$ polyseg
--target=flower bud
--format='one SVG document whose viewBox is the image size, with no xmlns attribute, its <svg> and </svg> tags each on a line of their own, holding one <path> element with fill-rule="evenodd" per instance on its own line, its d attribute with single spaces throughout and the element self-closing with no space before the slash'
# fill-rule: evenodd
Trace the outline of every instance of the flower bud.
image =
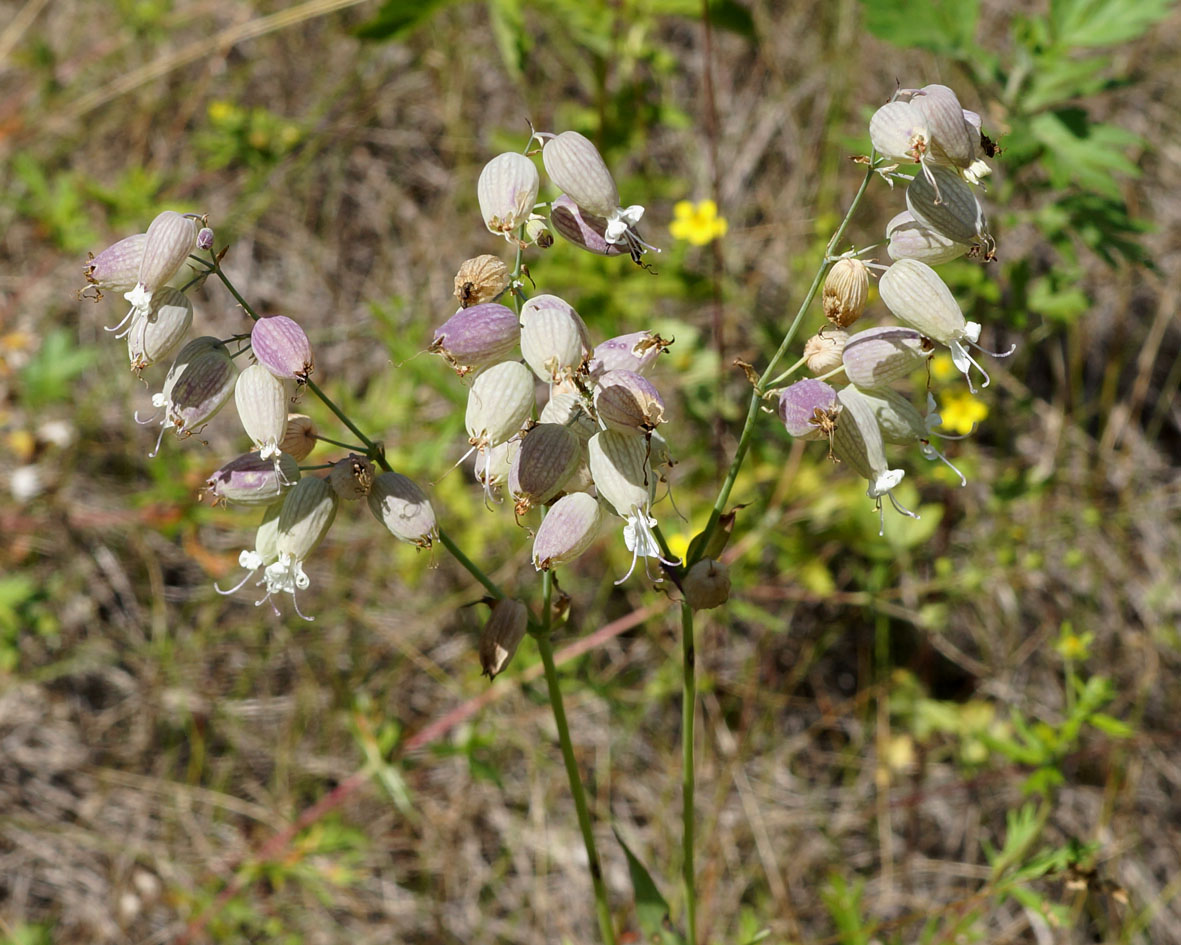
<svg viewBox="0 0 1181 945">
<path fill-rule="evenodd" d="M 302 566 L 304 560 L 326 535 L 334 519 L 339 501 L 334 491 L 323 478 L 307 477 L 301 479 L 287 494 L 281 507 L 275 544 L 277 559 L 265 568 L 264 577 L 267 587 L 267 597 L 277 592 L 290 593 L 297 613 L 305 619 L 311 620 L 299 611 L 295 598 L 296 591 L 306 589 L 310 582 Z"/>
<path fill-rule="evenodd" d="M 856 388 L 842 388 L 837 395 L 842 409 L 832 441 L 832 448 L 837 457 L 870 483 L 866 494 L 873 498 L 878 498 L 896 486 L 904 476 L 904 470 L 888 468 L 882 436 L 872 409 L 857 393 Z"/>
<path fill-rule="evenodd" d="M 983 246 L 988 258 L 992 258 L 995 242 L 988 231 L 983 207 L 970 186 L 952 169 L 940 166 L 927 168 L 928 174 L 917 174 L 908 186 L 906 193 L 907 206 L 914 218 L 953 242 Z"/>
<path fill-rule="evenodd" d="M 291 455 L 298 461 L 305 459 L 313 450 L 317 442 L 317 430 L 310 418 L 305 415 L 294 413 L 289 413 L 283 438 L 280 444 L 281 451 Z"/>
<path fill-rule="evenodd" d="M 297 322 L 286 316 L 277 315 L 259 318 L 255 321 L 251 334 L 251 347 L 256 360 L 277 378 L 295 380 L 300 383 L 306 383 L 314 369 L 314 361 L 307 335 Z"/>
<path fill-rule="evenodd" d="M 490 301 L 462 308 L 435 331 L 434 339 L 428 350 L 439 354 L 462 376 L 502 360 L 511 354 L 520 342 L 521 330 L 517 315 L 506 306 Z"/>
<path fill-rule="evenodd" d="M 201 228 L 198 232 L 196 240 L 196 248 L 205 251 L 211 250 L 215 241 L 215 235 L 213 230 L 207 226 Z"/>
<path fill-rule="evenodd" d="M 603 514 L 598 500 L 584 492 L 575 492 L 562 497 L 549 508 L 534 538 L 532 560 L 536 570 L 544 571 L 575 559 L 588 549 L 597 535 Z"/>
<path fill-rule="evenodd" d="M 162 288 L 176 275 L 195 246 L 197 233 L 196 223 L 193 218 L 174 211 L 163 211 L 150 224 L 145 237 L 143 252 L 135 286 L 123 296 L 132 304 L 131 315 L 143 314 L 149 310 L 153 293 Z"/>
<path fill-rule="evenodd" d="M 964 169 L 969 168 L 977 157 L 975 142 L 979 142 L 979 136 L 966 121 L 963 109 L 954 91 L 943 85 L 933 84 L 926 86 L 910 95 L 909 102 L 921 112 L 926 121 L 930 137 L 930 155 L 935 164 L 945 164 Z"/>
<path fill-rule="evenodd" d="M 436 533 L 436 521 L 434 511 L 428 498 L 418 485 L 402 474 L 387 471 L 380 474 L 374 479 L 367 499 L 370 510 L 397 539 L 416 545 L 420 548 L 430 548 Z"/>
<path fill-rule="evenodd" d="M 516 501 L 515 509 L 518 515 L 525 514 L 531 508 L 547 504 L 562 490 L 581 462 L 582 456 L 582 445 L 577 435 L 570 429 L 560 424 L 540 423 L 529 430 L 522 440 L 520 449 L 513 461 L 508 480 L 510 493 Z"/>
<path fill-rule="evenodd" d="M 247 434 L 251 439 L 261 458 L 265 459 L 280 454 L 280 444 L 286 434 L 289 396 L 286 384 L 260 363 L 246 367 L 238 376 L 235 388 L 235 402 L 239 417 Z"/>
<path fill-rule="evenodd" d="M 520 320 L 521 324 L 520 345 L 525 360 L 538 378 L 550 384 L 560 381 L 576 374 L 591 351 L 588 333 L 584 322 L 573 308 L 563 300 L 554 295 L 539 295 L 529 300 L 522 306 Z"/>
<path fill-rule="evenodd" d="M 630 371 L 608 371 L 599 377 L 594 386 L 594 404 L 600 421 L 608 429 L 631 434 L 652 432 L 664 419 L 664 401 L 654 385 L 640 374 Z"/>
<path fill-rule="evenodd" d="M 374 465 L 367 457 L 350 452 L 349 456 L 334 463 L 329 472 L 328 481 L 335 492 L 342 500 L 357 500 L 367 497 L 371 492 L 375 476 Z"/>
<path fill-rule="evenodd" d="M 515 361 L 507 361 L 491 366 L 477 377 L 469 393 L 465 421 L 471 444 L 478 447 L 498 445 L 515 436 L 531 417 L 535 404 L 533 375 L 525 365 Z"/>
<path fill-rule="evenodd" d="M 550 221 L 554 229 L 568 241 L 581 248 L 597 255 L 614 256 L 622 254 L 627 251 L 623 245 L 608 242 L 605 235 L 608 223 L 605 217 L 595 215 L 581 208 L 563 193 L 551 203 Z"/>
<path fill-rule="evenodd" d="M 506 264 L 496 256 L 486 254 L 467 260 L 461 264 L 454 280 L 454 295 L 462 308 L 494 301 L 508 288 L 511 280 L 509 270 Z"/>
<path fill-rule="evenodd" d="M 838 329 L 822 331 L 808 339 L 804 347 L 804 355 L 808 369 L 818 375 L 826 374 L 841 366 L 843 349 L 849 338 L 848 333 Z"/>
<path fill-rule="evenodd" d="M 682 588 L 686 601 L 693 610 L 699 610 L 716 608 L 728 600 L 731 586 L 728 566 L 718 561 L 707 558 L 699 561 L 691 567 L 682 582 Z"/>
<path fill-rule="evenodd" d="M 939 265 L 964 255 L 971 247 L 966 243 L 958 243 L 948 237 L 916 219 L 910 211 L 903 211 L 890 220 L 885 230 L 888 239 L 887 252 L 893 260 L 908 258 L 918 259 L 932 266 Z"/>
<path fill-rule="evenodd" d="M 479 644 L 479 656 L 483 672 L 490 680 L 503 671 L 513 657 L 526 632 L 528 623 L 528 610 L 523 602 L 512 599 L 499 599 L 492 604 L 492 612 L 481 633 Z"/>
<path fill-rule="evenodd" d="M 239 455 L 215 471 L 206 482 L 204 490 L 216 499 L 247 506 L 268 505 L 274 503 L 302 477 L 296 459 L 285 453 L 279 454 L 278 459 L 261 458 L 256 451 Z"/>
<path fill-rule="evenodd" d="M 553 245 L 554 239 L 545 219 L 541 214 L 533 213 L 525 223 L 525 237 L 527 242 L 537 246 L 541 249 L 547 249 Z"/>
<path fill-rule="evenodd" d="M 599 430 L 580 395 L 572 392 L 553 393 L 539 415 L 540 422 L 561 424 L 570 428 L 579 438 L 584 443 Z"/>
<path fill-rule="evenodd" d="M 867 389 L 886 386 L 909 375 L 924 361 L 931 357 L 935 346 L 916 329 L 903 327 L 886 326 L 864 330 L 850 336 L 842 352 L 842 361 L 848 379 L 854 384 Z"/>
<path fill-rule="evenodd" d="M 637 509 L 646 511 L 650 505 L 655 485 L 655 477 L 650 466 L 648 444 L 645 437 L 608 430 L 596 434 L 588 443 L 590 472 L 599 496 L 623 518 L 630 518 Z"/>
<path fill-rule="evenodd" d="M 835 389 L 826 383 L 815 379 L 804 379 L 789 386 L 780 393 L 778 411 L 788 433 L 796 438 L 812 440 L 829 438 L 833 431 L 835 423 L 840 411 Z"/>
<path fill-rule="evenodd" d="M 520 153 L 508 152 L 495 157 L 485 165 L 478 179 L 477 193 L 483 219 L 490 232 L 511 239 L 513 231 L 529 218 L 536 203 L 539 186 L 539 175 L 532 160 Z"/>
<path fill-rule="evenodd" d="M 147 233 L 140 233 L 122 239 L 100 251 L 97 255 L 91 254 L 83 271 L 88 284 L 115 292 L 123 293 L 131 290 L 136 284 L 147 238 Z"/>
<path fill-rule="evenodd" d="M 545 140 L 542 156 L 544 166 L 553 183 L 582 209 L 601 217 L 609 217 L 620 205 L 619 193 L 614 180 L 600 154 L 591 141 L 576 131 L 566 131 Z"/>
<path fill-rule="evenodd" d="M 927 153 L 930 136 L 925 116 L 914 104 L 902 101 L 893 101 L 882 106 L 872 116 L 869 127 L 871 142 L 878 153 L 892 160 L 910 162 L 921 162 Z"/>
<path fill-rule="evenodd" d="M 869 271 L 865 263 L 855 257 L 841 257 L 830 269 L 823 286 L 822 303 L 825 317 L 838 328 L 845 328 L 857 321 L 863 314 L 868 297 Z"/>
<path fill-rule="evenodd" d="M 617 336 L 600 343 L 595 348 L 588 366 L 592 378 L 608 371 L 623 370 L 644 374 L 664 350 L 673 342 L 665 340 L 653 331 L 640 331 Z"/>
<path fill-rule="evenodd" d="M 131 369 L 138 375 L 148 366 L 164 358 L 177 347 L 191 325 L 193 316 L 192 303 L 184 294 L 173 288 L 167 287 L 154 294 L 148 313 L 135 318 L 127 335 L 128 351 Z"/>
</svg>

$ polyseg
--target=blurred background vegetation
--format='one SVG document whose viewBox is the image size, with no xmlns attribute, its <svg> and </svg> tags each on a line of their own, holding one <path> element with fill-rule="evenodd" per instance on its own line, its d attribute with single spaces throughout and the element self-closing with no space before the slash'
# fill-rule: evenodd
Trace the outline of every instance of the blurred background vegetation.
<svg viewBox="0 0 1181 945">
<path fill-rule="evenodd" d="M 978 434 L 950 447 L 969 487 L 931 464 L 912 465 L 901 496 L 923 519 L 888 518 L 883 539 L 862 484 L 766 421 L 738 485 L 731 604 L 700 622 L 700 925 L 710 942 L 1123 942 L 1181 943 L 1181 688 L 1181 408 L 1179 80 L 1181 18 L 1167 0 L 712 2 L 677 0 L 385 1 L 0 0 L 0 487 L 0 942 L 587 942 L 596 936 L 584 859 L 533 654 L 526 643 L 510 671 L 489 688 L 474 657 L 481 591 L 448 556 L 396 545 L 368 516 L 347 508 L 309 564 L 312 625 L 212 591 L 235 576 L 238 551 L 253 542 L 254 515 L 197 503 L 203 478 L 244 444 L 232 412 L 148 461 L 155 430 L 133 422 L 150 397 L 103 328 L 123 313 L 76 300 L 85 254 L 144 227 L 161 208 L 208 212 L 234 279 L 260 311 L 295 316 L 313 337 L 321 384 L 431 493 L 446 529 L 511 593 L 536 596 L 526 534 L 503 508 L 489 515 L 466 469 L 444 474 L 462 453 L 462 388 L 422 349 L 453 307 L 451 276 L 465 257 L 508 250 L 481 226 L 474 181 L 487 158 L 523 145 L 528 127 L 581 130 L 601 145 L 627 203 L 643 202 L 658 275 L 559 245 L 528 260 L 539 287 L 571 300 L 598 337 L 649 327 L 677 340 L 653 378 L 670 402 L 675 496 L 689 523 L 662 505 L 663 528 L 682 544 L 702 525 L 732 448 L 749 390 L 735 357 L 760 365 L 778 342 L 862 173 L 847 158 L 868 151 L 867 117 L 901 85 L 950 84 L 1002 148 L 987 195 L 1000 261 L 941 267 L 993 350 L 1019 345 L 1013 359 L 993 363 Z M 573 608 L 558 645 L 599 634 L 562 664 L 575 743 L 592 795 L 618 927 L 640 929 L 620 833 L 678 913 L 679 645 L 667 598 L 636 577 L 615 588 L 628 558 L 615 531 L 561 576 Z M 730 224 L 725 239 L 697 248 L 668 234 L 674 202 L 710 198 Z M 848 236 L 859 247 L 877 241 L 903 197 L 877 183 Z M 245 321 L 213 283 L 193 295 L 200 331 L 229 335 Z"/>
</svg>

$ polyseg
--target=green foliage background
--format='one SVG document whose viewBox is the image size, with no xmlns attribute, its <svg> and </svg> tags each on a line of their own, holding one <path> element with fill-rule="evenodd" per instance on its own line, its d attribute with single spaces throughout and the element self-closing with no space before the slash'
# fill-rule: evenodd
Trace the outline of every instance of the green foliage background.
<svg viewBox="0 0 1181 945">
<path fill-rule="evenodd" d="M 568 297 L 598 337 L 649 326 L 677 339 L 655 380 L 671 403 L 676 500 L 690 522 L 661 506 L 664 531 L 685 541 L 705 522 L 750 390 L 734 358 L 760 364 L 778 341 L 861 174 L 846 158 L 868 150 L 867 116 L 901 84 L 949 83 L 1002 147 L 987 198 L 1001 260 L 941 268 L 994 349 L 1019 344 L 983 396 L 991 412 L 974 438 L 951 446 L 969 488 L 929 465 L 910 465 L 903 498 L 923 520 L 888 519 L 884 539 L 861 485 L 766 420 L 732 499 L 742 506 L 729 550 L 735 597 L 702 623 L 699 801 L 701 926 L 710 942 L 728 942 L 1181 941 L 1176 674 L 1181 644 L 1177 295 L 1179 15 L 1163 0 L 1055 0 L 1037 6 L 885 0 L 798 3 L 563 0 L 413 3 L 0 2 L 0 422 L 7 452 L 0 513 L 0 942 L 214 942 L 589 942 L 595 934 L 589 886 L 533 651 L 489 689 L 473 655 L 481 592 L 447 556 L 396 546 L 363 514 L 346 509 L 311 563 L 310 625 L 211 590 L 233 580 L 253 517 L 196 503 L 204 476 L 243 444 L 232 414 L 148 461 L 154 431 L 131 420 L 149 399 L 102 328 L 123 312 L 74 300 L 85 253 L 142 228 L 161 207 L 208 211 L 235 278 L 260 310 L 296 316 L 313 336 L 322 384 L 431 494 L 449 533 L 509 591 L 536 598 L 526 533 L 503 508 L 488 514 L 466 470 L 444 473 L 462 452 L 462 389 L 423 348 L 452 307 L 451 276 L 466 256 L 508 250 L 481 227 L 473 185 L 484 161 L 538 129 L 579 129 L 599 143 L 627 201 L 644 203 L 659 276 L 559 246 L 528 261 L 539 288 Z M 679 640 L 666 598 L 638 579 L 614 587 L 629 559 L 614 533 L 560 577 L 573 605 L 558 646 L 623 623 L 562 665 L 580 764 L 591 789 L 618 927 L 675 938 L 678 926 Z M 731 228 L 724 243 L 697 250 L 667 235 L 674 201 L 715 197 Z M 902 197 L 878 185 L 849 234 L 859 248 L 877 240 Z M 212 284 L 194 296 L 201 330 L 231 334 L 245 319 Z M 458 706 L 471 711 L 431 740 L 414 738 Z"/>
</svg>

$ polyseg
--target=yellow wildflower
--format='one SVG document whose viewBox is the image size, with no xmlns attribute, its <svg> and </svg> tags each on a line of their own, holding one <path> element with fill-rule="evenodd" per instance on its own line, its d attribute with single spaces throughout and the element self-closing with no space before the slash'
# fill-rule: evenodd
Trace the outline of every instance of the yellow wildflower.
<svg viewBox="0 0 1181 945">
<path fill-rule="evenodd" d="M 965 391 L 957 394 L 945 394 L 940 400 L 940 414 L 942 418 L 942 427 L 957 434 L 967 434 L 972 432 L 973 427 L 988 415 L 988 406 Z"/>
<path fill-rule="evenodd" d="M 728 222 L 718 215 L 718 209 L 715 201 L 707 199 L 695 204 L 689 201 L 681 201 L 674 205 L 674 219 L 669 228 L 671 234 L 675 239 L 687 241 L 693 245 L 702 246 L 726 234 L 728 230 Z"/>
<path fill-rule="evenodd" d="M 943 352 L 934 356 L 930 362 L 930 373 L 933 380 L 937 382 L 945 382 L 954 378 L 960 373 L 955 366 L 949 353 Z"/>
</svg>

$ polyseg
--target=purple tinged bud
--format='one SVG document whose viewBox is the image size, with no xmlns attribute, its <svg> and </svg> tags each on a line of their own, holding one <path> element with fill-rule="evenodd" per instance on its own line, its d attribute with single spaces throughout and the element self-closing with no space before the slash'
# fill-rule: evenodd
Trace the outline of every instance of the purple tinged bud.
<svg viewBox="0 0 1181 945">
<path fill-rule="evenodd" d="M 840 410 L 836 390 L 826 383 L 815 379 L 804 379 L 789 386 L 780 393 L 778 412 L 789 434 L 800 439 L 826 439 L 830 437 Z"/>
<path fill-rule="evenodd" d="M 492 604 L 492 612 L 481 633 L 479 644 L 479 656 L 483 672 L 490 680 L 503 671 L 513 657 L 527 630 L 528 622 L 528 610 L 522 602 L 514 599 L 499 599 Z"/>
<path fill-rule="evenodd" d="M 888 241 L 887 252 L 893 260 L 908 258 L 918 259 L 933 267 L 963 256 L 971 247 L 968 243 L 958 243 L 924 223 L 918 221 L 909 210 L 900 213 L 890 220 L 885 229 Z"/>
<path fill-rule="evenodd" d="M 623 370 L 644 374 L 655 362 L 659 355 L 671 345 L 672 341 L 666 341 L 653 331 L 640 331 L 617 336 L 601 343 L 596 346 L 588 366 L 592 378 L 608 371 Z"/>
<path fill-rule="evenodd" d="M 539 178 L 535 163 L 523 154 L 510 152 L 500 154 L 487 163 L 481 172 L 477 185 L 477 193 L 483 219 L 490 232 L 514 240 L 513 232 L 528 220 L 537 201 Z"/>
<path fill-rule="evenodd" d="M 552 202 L 550 220 L 554 230 L 568 241 L 585 250 L 598 255 L 609 256 L 621 255 L 627 251 L 624 245 L 613 243 L 609 243 L 606 238 L 607 219 L 582 209 L 567 196 L 563 194 Z"/>
<path fill-rule="evenodd" d="M 515 350 L 521 338 L 520 324 L 516 313 L 504 305 L 489 302 L 460 309 L 435 331 L 434 339 L 428 350 L 439 354 L 462 376 L 503 360 Z"/>
<path fill-rule="evenodd" d="M 297 461 L 288 454 L 280 454 L 277 461 L 271 458 L 262 459 L 256 451 L 238 456 L 215 471 L 206 482 L 204 490 L 218 500 L 246 506 L 267 505 L 274 503 L 301 478 Z"/>
<path fill-rule="evenodd" d="M 131 290 L 137 282 L 145 244 L 147 239 L 147 233 L 141 233 L 124 238 L 109 246 L 95 255 L 91 255 L 83 271 L 88 284 L 115 292 L 123 293 Z"/>
<path fill-rule="evenodd" d="M 245 368 L 238 376 L 235 388 L 235 402 L 240 419 L 247 434 L 252 440 L 262 459 L 266 459 L 278 455 L 287 430 L 288 405 L 290 394 L 285 382 L 277 377 L 261 364 L 254 364 Z"/>
<path fill-rule="evenodd" d="M 196 242 L 196 247 L 201 250 L 206 251 L 211 250 L 215 241 L 214 231 L 210 228 L 206 226 L 201 228 L 198 232 Z"/>
<path fill-rule="evenodd" d="M 542 155 L 545 168 L 554 184 L 584 210 L 602 217 L 609 217 L 620 205 L 619 193 L 613 178 L 598 150 L 589 139 L 575 131 L 566 131 L 545 140 Z"/>
<path fill-rule="evenodd" d="M 256 360 L 277 378 L 295 380 L 301 383 L 306 383 L 314 369 L 314 360 L 306 333 L 293 319 L 280 315 L 262 317 L 255 321 L 251 334 L 251 347 Z"/>
<path fill-rule="evenodd" d="M 131 370 L 138 375 L 146 367 L 166 357 L 178 346 L 191 325 L 193 317 L 193 308 L 190 300 L 178 290 L 168 287 L 155 293 L 148 314 L 135 317 L 127 336 L 127 343 Z"/>
<path fill-rule="evenodd" d="M 575 492 L 562 497 L 549 508 L 535 536 L 532 553 L 532 561 L 537 571 L 545 571 L 575 559 L 587 550 L 597 536 L 603 517 L 603 513 L 599 501 L 585 492 Z"/>
<path fill-rule="evenodd" d="M 608 429 L 631 434 L 652 432 L 664 419 L 664 401 L 654 385 L 638 373 L 631 371 L 608 371 L 599 377 L 595 385 L 594 402 L 599 419 Z"/>
<path fill-rule="evenodd" d="M 909 375 L 923 362 L 932 356 L 935 345 L 919 331 L 913 328 L 886 326 L 861 331 L 850 336 L 842 352 L 842 361 L 848 379 L 857 386 L 868 389 L 886 386 Z"/>
<path fill-rule="evenodd" d="M 527 432 L 512 464 L 508 479 L 509 491 L 516 501 L 515 509 L 518 516 L 527 513 L 531 508 L 547 504 L 562 491 L 582 461 L 582 442 L 574 432 L 565 426 L 552 423 L 540 423 Z"/>
<path fill-rule="evenodd" d="M 430 548 L 437 533 L 435 514 L 429 499 L 418 485 L 402 474 L 386 471 L 374 478 L 367 500 L 370 510 L 396 538 L 421 548 Z"/>
</svg>

